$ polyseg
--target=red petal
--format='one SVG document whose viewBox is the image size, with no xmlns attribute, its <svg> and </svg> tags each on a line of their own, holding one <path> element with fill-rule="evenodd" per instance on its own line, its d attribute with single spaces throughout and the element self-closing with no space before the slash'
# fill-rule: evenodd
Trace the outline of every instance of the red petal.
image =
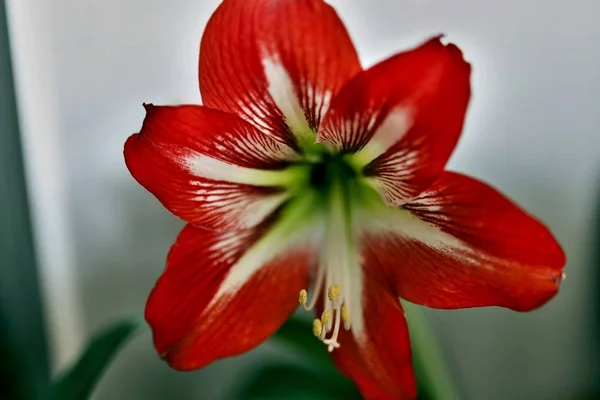
<svg viewBox="0 0 600 400">
<path fill-rule="evenodd" d="M 366 255 L 367 263 L 380 266 L 394 284 L 399 295 L 407 300 L 430 307 L 448 309 L 497 305 L 520 311 L 527 311 L 539 307 L 555 295 L 561 281 L 566 256 L 548 229 L 539 221 L 527 214 L 490 186 L 471 178 L 447 171 L 426 191 L 405 206 L 402 218 L 387 218 L 388 224 L 397 224 L 390 230 L 367 235 L 365 244 L 370 250 Z"/>
<path fill-rule="evenodd" d="M 242 353 L 256 346 L 274 333 L 296 307 L 298 292 L 307 285 L 308 278 L 307 269 L 315 256 L 313 250 L 304 244 L 278 251 L 272 250 L 256 255 L 257 241 L 264 232 L 264 225 L 257 229 L 231 233 L 214 233 L 188 225 L 183 230 L 169 254 L 166 269 L 149 297 L 146 309 L 146 319 L 152 327 L 156 349 L 174 368 L 184 370 L 197 369 L 217 359 Z M 254 261 L 258 269 L 239 286 L 230 287 L 230 277 L 240 274 L 239 267 Z M 248 256 L 254 250 L 254 255 Z"/>
<path fill-rule="evenodd" d="M 442 171 L 460 136 L 470 96 L 470 65 L 464 61 L 461 51 L 453 44 L 443 45 L 439 36 L 412 50 L 396 55 L 359 74 L 348 83 L 334 100 L 319 133 L 319 140 L 329 143 L 342 152 L 357 153 L 353 157 L 359 166 L 365 166 L 365 173 L 375 178 L 372 182 L 383 194 L 388 204 L 398 205 L 415 196 L 430 185 Z"/>
<path fill-rule="evenodd" d="M 141 132 L 130 137 L 125 145 L 125 162 L 135 179 L 158 198 L 171 212 L 187 221 L 211 229 L 235 229 L 251 227 L 259 223 L 287 198 L 279 187 L 263 187 L 255 186 L 277 174 L 287 160 L 295 157 L 292 150 L 262 134 L 249 124 L 233 115 L 199 106 L 158 107 L 149 105 Z M 265 185 L 273 183 L 265 181 Z"/>
<path fill-rule="evenodd" d="M 346 30 L 333 8 L 321 0 L 301 0 L 297 1 L 279 0 L 264 1 L 254 0 L 224 0 L 209 21 L 201 43 L 199 73 L 201 92 L 204 104 L 210 107 L 233 112 L 248 120 L 261 130 L 292 144 L 294 140 L 288 125 L 303 119 L 304 127 L 317 128 L 328 107 L 331 96 L 335 95 L 343 84 L 361 69 L 356 52 Z M 277 66 L 275 75 L 267 76 L 266 70 L 268 66 Z M 294 104 L 299 106 L 296 113 L 290 112 Z"/>
<path fill-rule="evenodd" d="M 346 375 L 356 383 L 362 396 L 367 400 L 407 400 L 416 398 L 416 384 L 411 361 L 411 352 L 409 335 L 407 325 L 399 299 L 393 295 L 388 285 L 384 285 L 365 274 L 366 280 L 363 290 L 363 299 L 364 327 L 360 332 L 356 332 L 357 327 L 353 326 L 351 331 L 341 331 L 339 339 L 340 347 L 332 352 L 332 357 L 337 367 Z"/>
</svg>

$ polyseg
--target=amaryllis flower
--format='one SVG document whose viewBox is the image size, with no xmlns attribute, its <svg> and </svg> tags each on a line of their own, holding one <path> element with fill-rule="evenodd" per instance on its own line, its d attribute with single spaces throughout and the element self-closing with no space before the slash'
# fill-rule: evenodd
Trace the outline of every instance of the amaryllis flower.
<svg viewBox="0 0 600 400">
<path fill-rule="evenodd" d="M 208 22 L 200 47 L 199 80 L 203 105 L 148 106 L 141 133 L 131 136 L 125 144 L 125 161 L 134 178 L 160 200 L 172 213 L 188 222 L 170 251 L 165 269 L 147 301 L 146 318 L 153 330 L 156 350 L 174 369 L 198 369 L 218 359 L 251 350 L 274 333 L 300 303 L 307 310 L 315 309 L 314 334 L 325 344 L 338 368 L 355 382 L 365 399 L 412 399 L 417 395 L 407 325 L 399 298 L 434 308 L 451 309 L 496 305 L 524 312 L 541 306 L 557 292 L 566 258 L 548 229 L 490 186 L 464 175 L 443 170 L 462 130 L 470 95 L 470 68 L 458 47 L 434 37 L 414 49 L 393 56 L 369 69 L 362 69 L 350 37 L 333 9 L 321 0 L 224 0 Z"/>
</svg>

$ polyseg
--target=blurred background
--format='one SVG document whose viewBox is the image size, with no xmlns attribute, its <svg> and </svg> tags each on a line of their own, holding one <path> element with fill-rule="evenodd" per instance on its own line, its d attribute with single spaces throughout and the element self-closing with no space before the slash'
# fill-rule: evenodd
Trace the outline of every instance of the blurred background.
<svg viewBox="0 0 600 400">
<path fill-rule="evenodd" d="M 347 26 L 365 67 L 441 32 L 460 46 L 473 66 L 473 97 L 463 136 L 448 168 L 487 180 L 549 225 L 568 255 L 567 278 L 555 300 L 539 310 L 525 315 L 497 308 L 451 311 L 425 310 L 425 315 L 441 345 L 463 399 L 590 399 L 600 386 L 599 284 L 597 251 L 600 241 L 593 234 L 599 228 L 600 178 L 600 3 L 596 0 L 508 0 L 503 2 L 414 0 L 330 0 Z M 20 207 L 21 212 L 30 211 L 44 321 L 53 372 L 73 362 L 91 334 L 124 315 L 141 315 L 148 293 L 163 268 L 167 252 L 182 224 L 131 178 L 123 163 L 122 148 L 126 137 L 139 130 L 144 113 L 142 102 L 161 104 L 198 103 L 197 66 L 199 42 L 204 26 L 219 0 L 5 0 L 29 207 Z M 268 343 L 250 354 L 218 362 L 202 371 L 180 374 L 169 369 L 156 355 L 146 330 L 120 352 L 95 390 L 96 400 L 133 399 L 232 400 L 232 386 L 247 377 L 251 366 L 289 356 L 280 345 Z M 4 184 L 0 198 L 13 189 Z M 21 285 L 14 296 L 26 296 Z M 5 279 L 3 302 L 9 295 Z M 10 91 L 2 91 L 0 97 L 12 96 Z"/>
</svg>

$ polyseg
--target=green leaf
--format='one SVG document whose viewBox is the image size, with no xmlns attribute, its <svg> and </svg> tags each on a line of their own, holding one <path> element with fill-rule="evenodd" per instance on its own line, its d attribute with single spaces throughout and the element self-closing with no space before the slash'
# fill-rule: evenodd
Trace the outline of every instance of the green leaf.
<svg viewBox="0 0 600 400">
<path fill-rule="evenodd" d="M 407 319 L 411 338 L 411 342 L 413 354 L 413 363 L 418 383 L 419 400 L 456 400 L 460 399 L 459 392 L 454 383 L 452 375 L 448 369 L 443 353 L 420 308 L 412 303 L 402 302 Z"/>
<path fill-rule="evenodd" d="M 322 373 L 306 368 L 284 364 L 274 364 L 262 368 L 250 378 L 250 382 L 240 393 L 239 399 L 264 400 L 271 399 L 300 400 L 360 400 L 361 398 L 351 381 L 345 379 L 338 373 Z"/>
<path fill-rule="evenodd" d="M 455 400 L 459 398 L 457 389 L 454 385 L 451 374 L 446 368 L 446 364 L 442 352 L 421 311 L 418 307 L 407 303 L 403 303 L 410 329 L 413 353 L 413 363 L 418 383 L 418 400 Z M 349 380 L 336 370 L 323 344 L 311 334 L 312 329 L 311 321 L 300 318 L 290 318 L 274 336 L 275 340 L 286 344 L 291 349 L 310 363 L 313 369 L 331 381 L 337 381 L 339 385 L 354 385 Z M 282 391 L 279 398 L 286 399 L 293 397 L 284 397 Z"/>
<path fill-rule="evenodd" d="M 43 319 L 35 252 L 29 209 L 28 195 L 26 186 L 11 61 L 11 56 L 5 1 L 0 0 L 0 201 L 0 399 L 27 400 L 44 398 L 50 375 L 45 327 Z"/>
<path fill-rule="evenodd" d="M 89 399 L 91 394 L 106 368 L 117 352 L 129 337 L 138 332 L 140 325 L 139 320 L 128 319 L 113 325 L 95 337 L 88 345 L 84 353 L 74 366 L 55 381 L 51 388 L 51 400 L 82 400 Z"/>
<path fill-rule="evenodd" d="M 240 398 L 261 399 L 339 399 L 343 398 L 349 400 L 361 398 L 356 389 L 354 383 L 339 372 L 335 367 L 323 343 L 314 337 L 312 333 L 312 321 L 304 318 L 294 317 L 288 320 L 277 332 L 273 337 L 274 341 L 285 345 L 298 356 L 306 361 L 307 367 L 296 367 L 284 364 L 267 366 L 254 375 L 255 380 L 250 383 L 249 390 Z"/>
<path fill-rule="evenodd" d="M 324 369 L 335 369 L 330 357 L 323 343 L 313 336 L 312 331 L 312 321 L 296 317 L 292 317 L 279 329 L 273 337 L 275 341 L 285 344 L 300 356 Z"/>
</svg>

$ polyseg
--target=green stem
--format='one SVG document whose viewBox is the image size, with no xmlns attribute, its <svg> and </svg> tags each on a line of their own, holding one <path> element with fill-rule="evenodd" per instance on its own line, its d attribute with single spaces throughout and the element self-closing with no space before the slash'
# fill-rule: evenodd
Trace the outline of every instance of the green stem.
<svg viewBox="0 0 600 400">
<path fill-rule="evenodd" d="M 421 308 L 411 303 L 406 302 L 402 302 L 408 323 L 412 342 L 413 358 L 417 376 L 420 381 L 421 393 L 423 390 L 428 394 L 427 398 L 438 400 L 460 400 L 459 392 L 454 383 L 453 377 L 448 369 L 441 349 L 431 329 Z"/>
</svg>

